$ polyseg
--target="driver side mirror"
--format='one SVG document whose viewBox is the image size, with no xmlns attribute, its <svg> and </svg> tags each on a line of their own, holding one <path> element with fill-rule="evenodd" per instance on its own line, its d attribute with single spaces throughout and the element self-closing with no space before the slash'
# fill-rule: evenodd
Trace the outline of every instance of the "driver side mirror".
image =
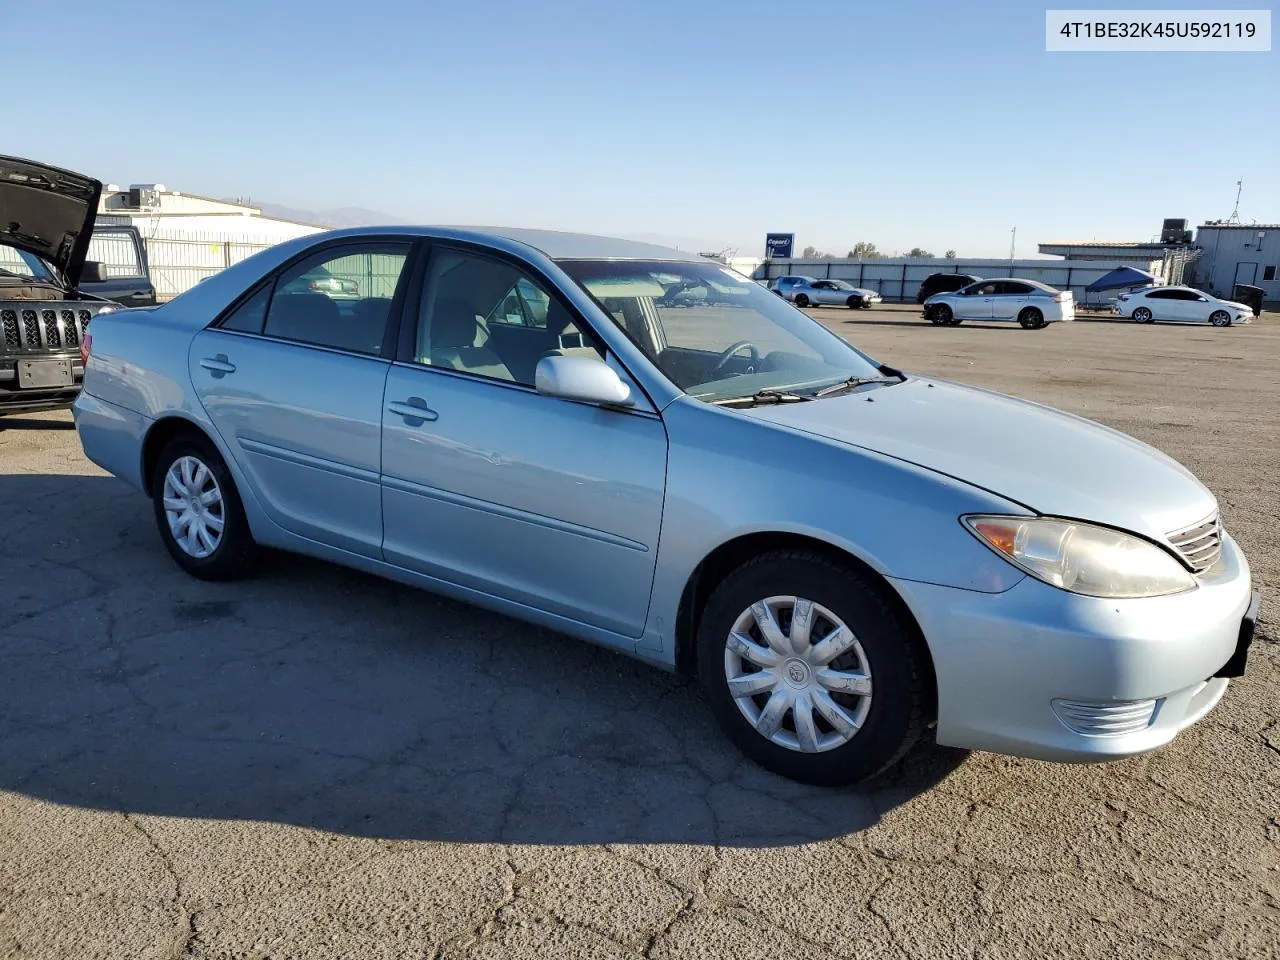
<svg viewBox="0 0 1280 960">
<path fill-rule="evenodd" d="M 82 268 L 79 280 L 82 283 L 99 283 L 103 282 L 107 279 L 105 263 L 96 261 L 85 261 Z"/>
<path fill-rule="evenodd" d="M 579 356 L 546 356 L 538 362 L 535 372 L 535 387 L 538 393 L 570 400 L 613 406 L 632 406 L 635 402 L 628 387 L 614 370 L 599 358 Z"/>
</svg>

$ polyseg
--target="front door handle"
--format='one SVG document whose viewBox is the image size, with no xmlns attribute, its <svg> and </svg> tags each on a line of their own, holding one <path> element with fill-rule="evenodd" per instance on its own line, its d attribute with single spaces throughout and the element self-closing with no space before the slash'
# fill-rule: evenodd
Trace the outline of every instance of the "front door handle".
<svg viewBox="0 0 1280 960">
<path fill-rule="evenodd" d="M 428 407 L 423 399 L 415 396 L 409 398 L 405 401 L 394 401 L 388 404 L 388 411 L 405 419 L 415 425 L 428 421 L 435 421 L 438 417 L 438 413 Z"/>
<path fill-rule="evenodd" d="M 207 357 L 200 360 L 199 363 L 201 367 L 214 373 L 215 377 L 236 372 L 236 366 L 230 362 L 225 354 L 219 354 L 213 357 Z"/>
</svg>

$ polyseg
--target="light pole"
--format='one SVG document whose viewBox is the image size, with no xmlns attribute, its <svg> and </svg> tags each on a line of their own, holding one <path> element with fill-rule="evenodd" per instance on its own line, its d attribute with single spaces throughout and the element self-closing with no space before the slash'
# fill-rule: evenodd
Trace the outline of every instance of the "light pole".
<svg viewBox="0 0 1280 960">
<path fill-rule="evenodd" d="M 1013 270 L 1013 262 L 1015 258 L 1016 232 L 1016 226 L 1014 226 L 1011 231 L 1011 243 L 1009 259 L 1010 259 L 1010 269 Z"/>
</svg>

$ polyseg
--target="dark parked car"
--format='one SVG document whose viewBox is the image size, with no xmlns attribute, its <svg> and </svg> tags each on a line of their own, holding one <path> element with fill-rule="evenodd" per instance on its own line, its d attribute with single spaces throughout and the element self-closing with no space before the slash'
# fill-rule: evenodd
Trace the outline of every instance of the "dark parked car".
<svg viewBox="0 0 1280 960">
<path fill-rule="evenodd" d="M 921 284 L 916 297 L 917 303 L 923 304 L 928 297 L 941 292 L 952 292 L 963 288 L 982 279 L 977 276 L 953 273 L 934 273 L 925 278 Z"/>
<path fill-rule="evenodd" d="M 148 258 L 140 232 L 133 225 L 97 223 L 94 227 L 87 254 L 91 260 L 103 263 L 105 277 L 100 281 L 92 281 L 82 277 L 79 288 L 82 293 L 87 293 L 128 306 L 148 306 L 157 304 L 156 290 L 150 275 Z"/>
<path fill-rule="evenodd" d="M 96 315 L 119 308 L 115 304 L 83 291 L 82 285 L 106 281 L 103 264 L 86 260 L 102 184 L 83 175 L 22 159 L 0 156 L 0 414 L 69 407 L 79 392 L 83 374 L 82 348 L 88 324 Z"/>
</svg>

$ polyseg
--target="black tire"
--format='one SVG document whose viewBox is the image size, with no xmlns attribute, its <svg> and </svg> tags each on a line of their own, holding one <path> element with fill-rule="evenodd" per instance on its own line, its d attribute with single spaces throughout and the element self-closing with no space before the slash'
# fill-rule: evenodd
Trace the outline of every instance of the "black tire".
<svg viewBox="0 0 1280 960">
<path fill-rule="evenodd" d="M 854 296 L 850 296 L 846 302 L 849 309 L 857 309 L 862 306 L 861 298 Z"/>
<path fill-rule="evenodd" d="M 799 308 L 804 308 L 809 306 L 809 300 L 805 294 L 799 294 L 795 296 L 794 301 L 795 305 Z"/>
<path fill-rule="evenodd" d="M 1140 307 L 1133 311 L 1132 316 L 1133 320 L 1137 323 L 1149 323 L 1153 321 L 1153 314 L 1148 308 Z"/>
<path fill-rule="evenodd" d="M 188 434 L 170 441 L 159 454 L 151 480 L 154 515 L 161 538 L 174 561 L 187 573 L 199 579 L 211 581 L 223 581 L 246 577 L 256 571 L 258 548 L 250 530 L 234 481 L 219 453 L 206 438 Z M 164 505 L 165 479 L 170 467 L 184 457 L 192 457 L 205 465 L 213 477 L 221 496 L 220 518 L 223 524 L 221 538 L 211 553 L 203 557 L 193 556 L 181 547 L 170 528 Z"/>
<path fill-rule="evenodd" d="M 930 308 L 929 319 L 933 324 L 945 326 L 954 324 L 954 313 L 948 305 L 944 304 L 936 304 Z"/>
<path fill-rule="evenodd" d="M 1210 315 L 1210 323 L 1215 326 L 1222 327 L 1230 326 L 1232 322 L 1231 316 L 1227 311 L 1219 310 Z"/>
<path fill-rule="evenodd" d="M 1040 329 L 1048 325 L 1047 324 L 1041 311 L 1035 308 L 1028 307 L 1021 312 L 1018 317 L 1019 324 L 1025 329 Z"/>
<path fill-rule="evenodd" d="M 771 772 L 800 782 L 834 787 L 868 780 L 898 761 L 919 739 L 927 726 L 926 655 L 915 629 L 863 575 L 820 554 L 804 550 L 784 550 L 760 555 L 728 575 L 712 593 L 703 611 L 697 636 L 700 679 L 715 715 L 726 733 L 749 758 Z M 858 732 L 848 742 L 822 752 L 806 753 L 780 745 L 760 734 L 741 712 L 729 690 L 725 667 L 726 640 L 739 614 L 766 596 L 803 596 L 829 609 L 851 629 L 864 650 L 873 685 L 869 709 Z"/>
</svg>

